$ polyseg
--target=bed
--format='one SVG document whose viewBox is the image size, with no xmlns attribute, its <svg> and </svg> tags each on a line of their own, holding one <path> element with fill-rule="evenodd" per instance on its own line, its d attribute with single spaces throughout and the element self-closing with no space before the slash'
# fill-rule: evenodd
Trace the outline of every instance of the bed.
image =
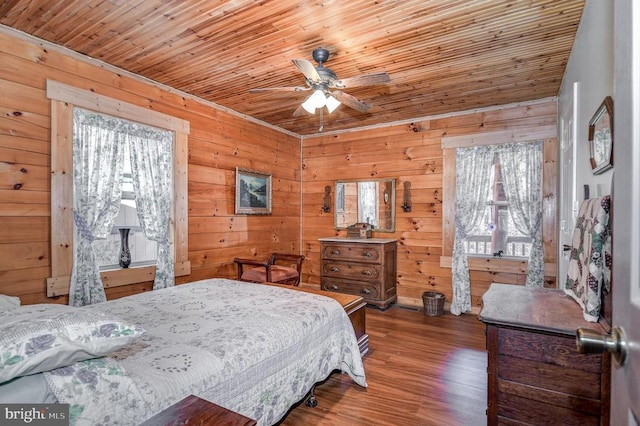
<svg viewBox="0 0 640 426">
<path fill-rule="evenodd" d="M 365 372 L 353 327 L 341 304 L 328 297 L 284 288 L 223 279 L 209 279 L 161 290 L 139 294 L 82 308 L 54 305 L 34 305 L 0 311 L 0 344 L 5 355 L 0 362 L 0 393 L 12 391 L 8 388 L 25 380 L 33 393 L 35 379 L 46 384 L 48 400 L 27 402 L 57 402 L 70 404 L 72 424 L 99 424 L 128 425 L 137 424 L 192 394 L 256 420 L 259 425 L 269 425 L 277 422 L 319 382 L 325 379 L 336 369 L 348 374 L 358 385 L 366 387 Z M 47 314 L 48 310 L 54 310 L 54 322 L 36 322 L 25 331 L 17 332 L 7 324 Z M 45 339 L 37 335 L 45 327 L 67 327 L 66 336 Z M 22 363 L 7 365 L 12 356 L 34 361 L 16 373 L 14 367 Z M 84 347 L 73 347 L 66 353 L 45 354 L 48 350 L 70 345 L 64 339 Z M 79 328 L 82 322 L 64 316 L 88 316 L 89 324 Z M 22 342 L 13 346 L 14 356 L 7 349 L 15 334 Z M 115 350 L 111 350 L 102 340 L 117 340 Z M 42 360 L 34 359 L 43 353 Z"/>
</svg>

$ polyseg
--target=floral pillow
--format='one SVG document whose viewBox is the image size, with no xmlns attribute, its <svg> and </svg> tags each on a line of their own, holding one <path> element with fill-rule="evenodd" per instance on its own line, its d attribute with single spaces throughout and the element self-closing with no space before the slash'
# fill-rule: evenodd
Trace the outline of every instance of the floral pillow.
<svg viewBox="0 0 640 426">
<path fill-rule="evenodd" d="M 96 311 L 86 307 L 74 307 L 52 304 L 39 304 L 20 307 L 9 311 L 9 315 L 3 315 L 0 327 L 0 383 L 22 376 L 42 372 L 69 365 L 75 362 L 107 355 L 133 342 L 146 332 L 142 327 L 127 323 L 112 315 Z"/>
</svg>

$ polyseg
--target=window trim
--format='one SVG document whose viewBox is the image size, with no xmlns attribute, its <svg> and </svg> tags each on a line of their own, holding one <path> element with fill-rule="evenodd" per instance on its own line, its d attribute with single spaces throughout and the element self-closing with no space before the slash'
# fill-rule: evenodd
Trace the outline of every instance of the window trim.
<svg viewBox="0 0 640 426">
<path fill-rule="evenodd" d="M 191 274 L 191 266 L 188 257 L 188 212 L 187 197 L 188 137 L 190 126 L 188 121 L 101 95 L 51 80 L 47 80 L 46 95 L 51 101 L 51 277 L 47 279 L 47 297 L 67 295 L 69 290 L 73 259 L 73 118 L 73 110 L 75 106 L 160 128 L 174 132 L 174 196 L 171 221 L 173 225 L 169 238 L 173 245 L 175 257 L 175 277 Z M 100 272 L 105 289 L 120 286 L 150 281 L 155 278 L 155 266 L 147 266 Z"/>
<path fill-rule="evenodd" d="M 452 256 L 455 233 L 456 161 L 456 148 L 485 145 L 493 145 L 523 142 L 543 139 L 543 169 L 542 173 L 543 203 L 542 207 L 543 217 L 542 231 L 544 263 L 544 275 L 548 277 L 557 277 L 556 220 L 557 141 L 557 126 L 540 126 L 521 130 L 488 132 L 456 136 L 446 136 L 442 137 L 443 161 L 443 189 L 442 254 L 440 258 L 440 268 L 452 269 Z M 468 256 L 469 270 L 482 271 L 527 274 L 528 259 L 520 258 L 496 258 L 489 256 Z"/>
</svg>

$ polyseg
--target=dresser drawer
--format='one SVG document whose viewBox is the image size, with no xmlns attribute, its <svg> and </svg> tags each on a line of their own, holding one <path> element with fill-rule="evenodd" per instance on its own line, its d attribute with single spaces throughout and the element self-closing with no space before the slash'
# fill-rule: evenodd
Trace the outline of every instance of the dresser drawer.
<svg viewBox="0 0 640 426">
<path fill-rule="evenodd" d="M 329 291 L 334 291 L 362 296 L 368 304 L 374 305 L 382 309 L 388 308 L 390 304 L 397 300 L 396 289 L 396 259 L 397 249 L 395 240 L 378 238 L 358 239 L 333 238 L 331 239 L 322 239 L 320 272 L 322 288 Z"/>
<path fill-rule="evenodd" d="M 378 264 L 354 263 L 334 261 L 324 261 L 322 265 L 322 272 L 323 276 L 371 281 L 378 281 L 382 276 L 382 266 Z"/>
<path fill-rule="evenodd" d="M 321 286 L 323 290 L 332 291 L 350 294 L 359 295 L 366 299 L 378 299 L 381 295 L 378 286 L 367 282 L 347 281 L 336 279 L 327 278 L 323 277 Z"/>
<path fill-rule="evenodd" d="M 521 358 L 528 361 L 554 365 L 563 369 L 573 369 L 600 374 L 602 369 L 602 356 L 596 355 L 586 356 L 578 351 L 576 347 L 575 337 L 562 336 L 504 327 L 498 329 L 497 347 L 499 356 L 506 356 L 516 358 Z"/>
<path fill-rule="evenodd" d="M 380 245 L 354 244 L 341 243 L 339 244 L 325 244 L 323 247 L 323 259 L 330 259 L 376 263 L 380 261 L 382 257 Z"/>
</svg>

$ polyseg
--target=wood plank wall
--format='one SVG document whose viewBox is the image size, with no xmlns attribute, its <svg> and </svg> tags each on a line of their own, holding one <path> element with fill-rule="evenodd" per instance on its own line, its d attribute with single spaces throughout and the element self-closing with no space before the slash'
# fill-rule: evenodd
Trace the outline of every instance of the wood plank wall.
<svg viewBox="0 0 640 426">
<path fill-rule="evenodd" d="M 398 239 L 398 277 L 397 282 L 398 304 L 422 307 L 422 292 L 427 291 L 439 291 L 446 295 L 448 303 L 451 299 L 451 269 L 440 267 L 440 257 L 443 253 L 442 209 L 443 195 L 443 160 L 442 137 L 511 130 L 525 133 L 547 126 L 557 126 L 556 101 L 551 99 L 542 102 L 499 109 L 420 121 L 409 124 L 303 138 L 303 254 L 307 257 L 304 268 L 305 281 L 316 284 L 320 283 L 320 258 L 318 237 L 345 236 L 346 232 L 333 229 L 333 212 L 325 213 L 321 210 L 324 185 L 333 185 L 334 180 L 378 178 L 396 178 L 396 233 L 374 233 L 374 237 Z M 481 297 L 491 282 L 525 284 L 525 274 L 515 272 L 471 271 L 472 303 L 477 309 L 481 304 Z M 401 207 L 404 181 L 411 181 L 412 212 L 404 212 Z M 549 226 L 553 234 L 545 241 L 553 246 L 545 250 L 545 262 L 555 263 L 555 222 Z M 545 170 L 552 170 L 553 178 L 545 193 L 555 201 L 555 159 L 545 159 Z M 555 271 L 546 276 L 546 285 L 555 285 Z M 330 129 L 330 115 L 324 127 Z"/>
<path fill-rule="evenodd" d="M 45 285 L 47 277 L 51 276 L 50 247 L 50 104 L 45 95 L 45 80 L 50 79 L 85 89 L 126 102 L 175 116 L 190 122 L 188 180 L 189 234 L 189 257 L 193 273 L 178 280 L 184 282 L 217 276 L 235 277 L 235 266 L 231 260 L 236 256 L 265 258 L 273 251 L 300 252 L 300 139 L 219 109 L 120 72 L 95 61 L 85 61 L 43 42 L 0 30 L 0 293 L 19 296 L 24 303 L 67 302 L 67 296 L 47 300 Z M 273 174 L 273 214 L 269 216 L 234 216 L 235 188 L 235 166 Z M 114 298 L 150 289 L 150 282 L 107 290 L 107 297 Z"/>
</svg>

